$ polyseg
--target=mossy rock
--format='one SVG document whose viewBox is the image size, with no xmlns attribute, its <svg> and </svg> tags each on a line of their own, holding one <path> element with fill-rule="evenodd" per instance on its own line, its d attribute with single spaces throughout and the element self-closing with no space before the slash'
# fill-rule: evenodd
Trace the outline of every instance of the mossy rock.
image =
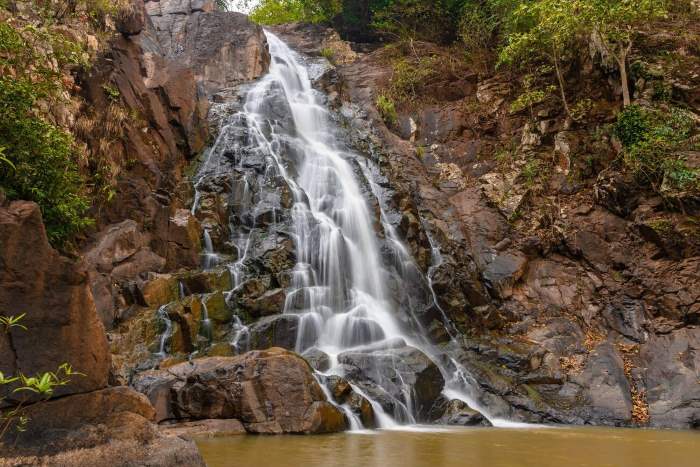
<svg viewBox="0 0 700 467">
<path fill-rule="evenodd" d="M 157 307 L 174 301 L 179 298 L 178 279 L 170 275 L 157 275 L 143 286 L 142 290 L 142 294 L 146 304 L 150 307 Z"/>
<path fill-rule="evenodd" d="M 226 267 L 219 269 L 189 273 L 180 276 L 179 278 L 183 283 L 187 292 L 191 294 L 200 294 L 211 293 L 219 291 L 227 291 L 232 289 L 232 282 L 230 272 Z"/>
<path fill-rule="evenodd" d="M 225 357 L 234 356 L 234 352 L 230 344 L 225 342 L 223 342 L 214 344 L 207 349 L 206 354 L 208 356 L 216 356 Z"/>
<path fill-rule="evenodd" d="M 202 301 L 206 306 L 209 317 L 215 324 L 223 324 L 228 323 L 231 321 L 233 313 L 227 304 L 223 293 L 220 291 L 202 297 Z"/>
</svg>

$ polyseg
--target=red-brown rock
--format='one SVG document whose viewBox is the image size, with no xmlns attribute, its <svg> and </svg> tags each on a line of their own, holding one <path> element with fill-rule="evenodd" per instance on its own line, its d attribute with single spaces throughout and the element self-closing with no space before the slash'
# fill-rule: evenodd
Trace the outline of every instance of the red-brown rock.
<svg viewBox="0 0 700 467">
<path fill-rule="evenodd" d="M 38 205 L 31 202 L 17 201 L 0 210 L 0 315 L 18 315 L 26 313 L 22 323 L 28 329 L 12 328 L 8 334 L 0 333 L 0 371 L 12 374 L 22 373 L 26 375 L 55 370 L 66 361 L 85 376 L 73 378 L 69 385 L 57 389 L 56 396 L 100 389 L 106 387 L 111 359 L 103 326 L 97 317 L 85 270 L 80 264 L 62 256 L 49 245 Z"/>
</svg>

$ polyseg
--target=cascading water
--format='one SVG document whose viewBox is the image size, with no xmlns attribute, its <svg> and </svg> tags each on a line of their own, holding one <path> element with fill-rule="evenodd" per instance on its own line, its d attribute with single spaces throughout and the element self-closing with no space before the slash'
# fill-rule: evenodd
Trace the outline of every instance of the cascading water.
<svg viewBox="0 0 700 467">
<path fill-rule="evenodd" d="M 424 277 L 389 222 L 377 186 L 373 181 L 369 162 L 342 146 L 330 114 L 323 104 L 323 96 L 313 89 L 308 70 L 302 59 L 273 34 L 266 33 L 272 60 L 269 73 L 247 91 L 243 110 L 232 116 L 222 130 L 198 176 L 193 212 L 197 212 L 201 188 L 205 180 L 229 175 L 234 179 L 240 204 L 235 206 L 231 224 L 241 224 L 231 235 L 231 242 L 237 251 L 237 260 L 227 264 L 233 275 L 234 289 L 227 295 L 232 301 L 247 277 L 249 253 L 258 246 L 274 237 L 271 227 L 286 215 L 278 206 L 286 204 L 296 260 L 287 283 L 283 314 L 298 320 L 294 350 L 300 353 L 319 351 L 328 356 L 329 366 L 319 377 L 320 381 L 336 375 L 348 378 L 354 392 L 370 401 L 378 425 L 385 429 L 398 423 L 416 423 L 426 412 L 411 374 L 412 364 L 424 357 L 435 363 L 444 382 L 444 394 L 450 398 L 458 398 L 480 410 L 473 396 L 473 382 L 465 369 L 430 343 L 419 319 L 412 315 L 410 293 L 387 286 L 407 279 L 420 281 L 429 298 L 441 313 L 449 336 L 454 337 L 452 325 L 438 303 L 432 285 L 432 271 Z M 250 329 L 236 315 L 232 328 L 232 345 L 238 353 L 248 348 Z M 384 256 L 367 200 L 371 196 L 378 200 L 385 247 L 392 251 L 389 260 Z M 217 258 L 208 229 L 204 234 L 206 246 L 205 267 L 210 258 Z M 262 177 L 256 181 L 245 174 L 248 167 L 261 166 Z M 408 296 L 408 305 L 399 307 L 408 315 L 402 317 L 395 296 L 398 292 Z M 347 405 L 342 405 L 353 428 L 359 428 L 359 422 Z M 439 265 L 439 249 L 433 245 L 433 268 Z M 290 195 L 288 202 L 283 200 L 285 189 Z M 365 380 L 358 378 L 358 367 Z"/>
</svg>

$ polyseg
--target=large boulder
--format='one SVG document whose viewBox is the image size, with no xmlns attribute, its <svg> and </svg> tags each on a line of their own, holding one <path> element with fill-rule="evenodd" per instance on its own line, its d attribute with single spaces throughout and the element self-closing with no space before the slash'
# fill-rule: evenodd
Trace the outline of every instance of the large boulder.
<svg viewBox="0 0 700 467">
<path fill-rule="evenodd" d="M 39 206 L 31 202 L 17 201 L 4 208 L 0 206 L 0 315 L 26 315 L 21 323 L 28 329 L 12 328 L 8 333 L 0 332 L 0 370 L 7 375 L 22 373 L 28 375 L 56 370 L 58 366 L 66 362 L 83 375 L 74 377 L 69 385 L 57 388 L 55 395 L 78 393 L 104 388 L 107 384 L 111 359 L 103 325 L 98 318 L 88 282 L 88 276 L 81 264 L 62 256 L 49 245 Z"/>
<path fill-rule="evenodd" d="M 249 433 L 325 433 L 343 431 L 347 423 L 343 413 L 327 400 L 308 363 L 294 353 L 278 348 L 274 348 L 264 351 L 255 351 L 233 357 L 210 357 L 176 365 L 165 370 L 143 372 L 134 382 L 137 389 L 147 395 L 155 407 L 158 421 L 170 420 L 239 419 Z"/>
<path fill-rule="evenodd" d="M 440 396 L 445 383 L 444 379 L 437 365 L 421 351 L 415 348 L 407 346 L 406 347 L 367 352 L 349 351 L 338 355 L 338 363 L 345 365 L 347 379 L 371 391 L 378 386 L 389 396 L 389 401 L 380 400 L 386 411 L 394 411 L 395 407 L 387 407 L 391 399 L 400 401 L 406 406 L 413 406 L 419 421 L 429 421 L 431 409 Z M 413 400 L 406 401 L 406 386 L 409 391 Z"/>
<path fill-rule="evenodd" d="M 194 71 L 196 78 L 210 94 L 242 82 L 258 78 L 266 72 L 270 61 L 267 44 L 262 28 L 250 21 L 246 15 L 239 13 L 216 11 L 213 1 L 150 0 L 146 2 L 146 8 L 157 31 L 158 38 L 167 56 L 171 58 L 177 58 L 181 63 Z"/>
<path fill-rule="evenodd" d="M 185 465 L 199 467 L 205 465 L 194 443 L 175 436 L 164 436 L 152 422 L 156 412 L 144 395 L 125 387 L 115 387 L 83 394 L 73 395 L 26 407 L 26 413 L 30 420 L 26 431 L 19 433 L 12 445 L 2 446 L 4 454 L 22 456 L 21 460 L 9 458 L 9 465 L 77 465 L 116 466 L 147 465 L 153 467 L 165 467 L 173 465 Z"/>
</svg>

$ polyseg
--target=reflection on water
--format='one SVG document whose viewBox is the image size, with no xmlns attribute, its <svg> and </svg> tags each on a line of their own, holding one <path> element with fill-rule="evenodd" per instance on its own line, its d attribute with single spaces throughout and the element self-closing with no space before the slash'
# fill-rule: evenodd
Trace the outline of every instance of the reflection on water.
<svg viewBox="0 0 700 467">
<path fill-rule="evenodd" d="M 698 467 L 700 463 L 700 434 L 693 432 L 621 429 L 571 428 L 548 428 L 531 430 L 497 429 L 453 429 L 434 432 L 424 431 L 388 431 L 358 434 L 344 434 L 320 436 L 247 436 L 201 440 L 197 443 L 209 467 L 351 467 L 615 467 Z"/>
</svg>

